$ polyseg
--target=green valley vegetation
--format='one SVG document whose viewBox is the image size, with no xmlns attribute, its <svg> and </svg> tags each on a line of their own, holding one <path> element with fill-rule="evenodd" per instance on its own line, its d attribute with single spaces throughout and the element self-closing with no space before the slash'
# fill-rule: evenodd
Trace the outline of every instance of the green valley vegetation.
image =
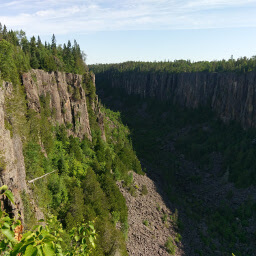
<svg viewBox="0 0 256 256">
<path fill-rule="evenodd" d="M 41 250 L 58 250 L 54 238 L 54 227 L 62 227 L 60 236 L 63 241 L 58 241 L 64 253 L 70 250 L 69 245 L 72 244 L 73 252 L 65 255 L 88 255 L 82 253 L 78 253 L 82 245 L 88 245 L 88 253 L 95 255 L 111 255 L 117 251 L 123 255 L 127 255 L 125 240 L 128 228 L 126 202 L 116 184 L 116 180 L 123 180 L 127 184 L 132 183 L 130 169 L 142 174 L 141 166 L 133 148 L 128 127 L 124 126 L 121 121 L 120 114 L 112 111 L 100 105 L 102 113 L 103 111 L 106 140 L 102 139 L 102 132 L 99 126 L 95 111 L 96 99 L 95 87 L 92 78 L 84 61 L 85 57 L 76 41 L 72 47 L 70 41 L 62 47 L 57 45 L 54 35 L 51 44 L 42 44 L 41 40 L 34 37 L 28 40 L 23 32 L 7 31 L 6 27 L 0 26 L 0 63 L 1 79 L 5 81 L 11 81 L 13 85 L 13 92 L 11 97 L 6 100 L 6 114 L 5 127 L 10 130 L 12 136 L 17 133 L 22 138 L 26 170 L 26 179 L 31 180 L 48 173 L 53 173 L 29 185 L 33 195 L 46 218 L 54 219 L 54 224 L 45 227 L 37 226 L 32 230 L 37 223 L 30 201 L 30 195 L 23 191 L 22 196 L 24 207 L 26 233 L 34 242 L 29 244 L 32 253 L 24 255 L 33 255 L 35 249 L 34 244 L 38 244 L 36 236 L 49 236 L 49 242 L 54 242 L 54 247 L 48 248 L 48 243 L 42 246 Z M 92 139 L 85 137 L 80 139 L 70 134 L 70 124 L 60 125 L 53 122 L 55 112 L 50 107 L 50 100 L 49 95 L 40 97 L 40 113 L 28 108 L 27 101 L 20 75 L 32 68 L 38 68 L 47 71 L 58 71 L 78 73 L 83 75 L 83 88 L 86 93 Z M 84 240 L 82 233 L 95 228 L 96 237 L 95 246 L 89 247 L 90 241 Z M 8 255 L 17 255 L 11 253 L 9 249 L 15 247 L 2 244 L 1 250 Z M 12 219 L 8 219 L 8 224 L 2 224 L 13 232 L 15 227 Z M 74 92 L 74 97 L 80 97 L 80 93 Z M 42 255 L 56 255 L 44 252 Z M 23 252 L 28 249 L 22 246 Z M 89 228 L 93 221 L 93 228 Z M 3 163 L 0 168 L 5 168 Z M 121 228 L 116 228 L 116 223 Z M 32 76 L 33 81 L 37 78 Z"/>
</svg>

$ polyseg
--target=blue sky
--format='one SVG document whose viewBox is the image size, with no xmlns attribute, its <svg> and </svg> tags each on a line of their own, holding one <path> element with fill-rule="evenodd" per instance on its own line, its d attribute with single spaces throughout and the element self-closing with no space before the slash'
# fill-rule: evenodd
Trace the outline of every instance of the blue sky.
<svg viewBox="0 0 256 256">
<path fill-rule="evenodd" d="M 236 58 L 243 56 L 251 57 L 256 54 L 256 0 L 75 0 L 71 1 L 65 0 L 18 0 L 14 1 L 0 0 L 0 23 L 6 24 L 8 28 L 18 30 L 23 29 L 29 37 L 33 35 L 40 35 L 43 40 L 50 40 L 53 33 L 57 36 L 57 43 L 61 44 L 69 40 L 76 39 L 87 55 L 87 63 L 109 63 L 133 60 L 155 61 L 181 59 L 189 59 L 193 61 L 202 60 L 227 59 L 232 55 Z"/>
</svg>

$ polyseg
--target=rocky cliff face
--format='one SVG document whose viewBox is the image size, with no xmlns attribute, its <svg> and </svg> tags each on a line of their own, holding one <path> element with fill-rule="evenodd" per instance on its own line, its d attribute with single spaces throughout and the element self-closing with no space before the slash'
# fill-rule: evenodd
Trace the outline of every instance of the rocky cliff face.
<svg viewBox="0 0 256 256">
<path fill-rule="evenodd" d="M 0 171 L 0 186 L 7 185 L 12 191 L 14 195 L 15 199 L 16 206 L 12 205 L 8 205 L 9 211 L 13 212 L 15 217 L 18 218 L 18 213 L 23 221 L 24 217 L 23 205 L 20 194 L 23 190 L 27 192 L 28 190 L 26 183 L 26 177 L 24 160 L 22 142 L 19 136 L 15 134 L 12 138 L 9 130 L 5 129 L 5 124 L 4 122 L 6 113 L 5 112 L 5 98 L 11 96 L 13 88 L 12 84 L 3 82 L 3 84 L 0 88 L 0 160 L 1 164 Z"/>
<path fill-rule="evenodd" d="M 49 98 L 49 104 L 53 114 L 52 119 L 53 123 L 60 124 L 70 125 L 70 134 L 82 138 L 85 136 L 91 140 L 91 131 L 89 121 L 85 91 L 82 86 L 82 76 L 80 75 L 57 72 L 48 73 L 42 70 L 33 70 L 22 75 L 22 82 L 25 90 L 27 101 L 27 107 L 40 113 L 41 109 L 40 102 L 44 96 Z M 21 197 L 21 192 L 24 191 L 29 195 L 33 210 L 37 219 L 43 219 L 43 214 L 34 202 L 32 193 L 27 186 L 22 140 L 18 134 L 9 130 L 5 126 L 5 121 L 8 115 L 6 111 L 6 100 L 12 98 L 13 92 L 13 84 L 4 81 L 0 86 L 0 186 L 5 184 L 13 192 L 15 199 L 15 205 L 5 205 L 8 209 L 8 211 L 13 213 L 15 217 L 24 221 L 24 209 Z M 100 106 L 96 98 L 91 107 L 96 115 L 99 126 L 102 132 L 103 139 L 105 139 L 104 122 L 104 117 L 100 110 Z M 93 83 L 95 87 L 95 77 L 92 77 Z"/>
<path fill-rule="evenodd" d="M 125 73 L 114 74 L 110 71 L 98 74 L 96 77 L 98 86 L 104 83 L 116 88 L 123 88 L 129 94 L 135 94 L 144 97 L 152 97 L 161 100 L 171 100 L 176 104 L 187 107 L 194 108 L 201 106 L 209 106 L 226 122 L 230 120 L 235 120 L 240 122 L 244 128 L 256 127 L 256 72 L 251 72 L 243 74 L 233 73 L 182 73 L 178 74 L 160 73 L 129 72 Z"/>
<path fill-rule="evenodd" d="M 32 70 L 28 73 L 23 74 L 22 78 L 28 101 L 28 107 L 33 109 L 37 112 L 40 112 L 40 97 L 46 97 L 48 94 L 50 98 L 50 107 L 54 112 L 54 122 L 61 124 L 73 124 L 72 134 L 81 138 L 85 135 L 91 140 L 91 132 L 89 122 L 89 118 L 87 109 L 85 92 L 82 86 L 82 76 L 75 74 L 68 74 L 60 72 L 56 72 L 48 73 L 42 70 Z"/>
</svg>

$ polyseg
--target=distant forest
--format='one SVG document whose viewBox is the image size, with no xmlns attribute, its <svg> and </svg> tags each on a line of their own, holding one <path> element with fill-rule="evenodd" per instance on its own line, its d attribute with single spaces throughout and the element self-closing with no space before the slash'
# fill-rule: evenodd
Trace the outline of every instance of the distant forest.
<svg viewBox="0 0 256 256">
<path fill-rule="evenodd" d="M 159 62 L 137 62 L 131 61 L 118 64 L 99 64 L 89 65 L 90 68 L 95 74 L 110 71 L 117 74 L 124 72 L 161 72 L 178 73 L 189 72 L 187 73 L 196 72 L 238 72 L 242 73 L 256 70 L 256 55 L 250 58 L 244 57 L 236 59 L 232 57 L 228 60 L 210 61 L 204 61 L 192 62 L 189 60 L 179 60 Z"/>
</svg>

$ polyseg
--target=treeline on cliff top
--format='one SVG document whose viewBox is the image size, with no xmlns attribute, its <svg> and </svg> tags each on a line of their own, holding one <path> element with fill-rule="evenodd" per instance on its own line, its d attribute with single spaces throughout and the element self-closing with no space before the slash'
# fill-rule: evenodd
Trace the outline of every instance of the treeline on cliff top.
<svg viewBox="0 0 256 256">
<path fill-rule="evenodd" d="M 244 57 L 236 59 L 232 57 L 228 60 L 210 61 L 203 61 L 193 62 L 189 60 L 176 60 L 172 61 L 150 62 L 144 62 L 140 61 L 138 62 L 130 61 L 122 63 L 116 64 L 99 64 L 89 65 L 89 67 L 95 74 L 105 72 L 109 72 L 117 74 L 127 72 L 154 72 L 181 73 L 188 72 L 186 73 L 197 72 L 240 72 L 240 73 L 253 71 L 256 70 L 256 55 L 250 58 Z"/>
<path fill-rule="evenodd" d="M 70 73 L 83 74 L 88 69 L 85 63 L 86 54 L 80 49 L 79 44 L 74 40 L 73 46 L 70 41 L 63 45 L 57 45 L 55 34 L 52 37 L 52 43 L 42 42 L 39 35 L 36 39 L 33 35 L 29 40 L 26 36 L 26 34 L 23 30 L 18 31 L 8 30 L 6 26 L 0 23 L 0 74 L 0 78 L 4 80 L 10 80 L 13 82 L 17 82 L 17 77 L 22 73 L 27 71 L 32 68 L 35 69 L 42 69 L 46 71 L 61 71 Z"/>
</svg>

